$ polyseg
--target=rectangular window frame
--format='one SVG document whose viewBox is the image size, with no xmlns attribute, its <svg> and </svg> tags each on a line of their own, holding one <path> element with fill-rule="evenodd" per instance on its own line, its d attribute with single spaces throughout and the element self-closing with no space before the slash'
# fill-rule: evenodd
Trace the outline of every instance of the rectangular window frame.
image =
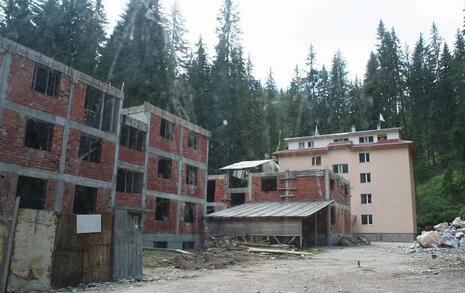
<svg viewBox="0 0 465 293">
<path fill-rule="evenodd" d="M 124 169 L 118 169 L 117 174 L 117 185 L 116 190 L 119 192 L 128 193 L 132 193 L 141 194 L 143 191 L 143 173 Z"/>
<path fill-rule="evenodd" d="M 104 92 L 89 85 L 87 85 L 86 93 L 86 97 L 84 106 L 85 116 L 85 124 L 90 127 L 101 130 L 107 132 L 116 132 L 116 123 L 118 120 L 118 103 L 116 98 Z"/>
<path fill-rule="evenodd" d="M 359 153 L 359 162 L 362 163 L 366 163 L 370 162 L 370 153 Z"/>
<path fill-rule="evenodd" d="M 277 177 L 275 176 L 271 176 L 273 177 L 261 177 L 261 191 L 266 193 L 270 192 L 274 192 L 277 191 Z"/>
<path fill-rule="evenodd" d="M 309 148 L 313 148 L 314 146 L 314 141 L 308 141 L 307 144 L 308 149 Z"/>
<path fill-rule="evenodd" d="M 372 194 L 361 194 L 361 204 L 371 204 L 372 202 Z"/>
<path fill-rule="evenodd" d="M 349 168 L 348 164 L 334 164 L 333 167 L 333 172 L 337 174 L 345 174 L 349 173 Z"/>
<path fill-rule="evenodd" d="M 73 207 L 73 214 L 92 214 L 96 213 L 96 209 L 98 193 L 98 188 L 76 185 L 75 188 Z"/>
<path fill-rule="evenodd" d="M 158 221 L 168 221 L 170 220 L 171 208 L 171 200 L 169 199 L 157 197 L 156 199 L 155 206 L 155 220 Z"/>
<path fill-rule="evenodd" d="M 172 175 L 173 160 L 172 159 L 163 157 L 159 157 L 158 159 L 157 166 L 157 177 L 163 179 L 167 179 L 165 180 L 171 179 Z M 169 170 L 167 170 L 165 172 L 165 168 Z"/>
<path fill-rule="evenodd" d="M 31 88 L 33 90 L 52 97 L 56 97 L 58 93 L 61 80 L 61 73 L 45 66 L 40 64 L 36 63 L 33 76 Z M 45 78 L 43 88 L 38 88 L 40 87 L 38 79 L 41 74 L 45 74 Z"/>
<path fill-rule="evenodd" d="M 188 147 L 189 147 L 196 150 L 199 148 L 199 133 L 193 130 L 189 130 L 188 137 Z"/>
<path fill-rule="evenodd" d="M 98 138 L 82 133 L 81 134 L 79 144 L 79 159 L 83 161 L 87 161 L 96 163 L 100 163 L 101 161 L 102 143 L 102 139 Z"/>
<path fill-rule="evenodd" d="M 47 185 L 48 181 L 44 179 L 37 178 L 26 176 L 19 175 L 18 178 L 16 188 L 16 197 L 20 197 L 20 203 L 19 208 L 32 209 L 36 209 L 41 210 L 45 208 L 46 193 L 47 189 Z"/>
<path fill-rule="evenodd" d="M 145 150 L 146 132 L 133 127 L 126 124 L 122 124 L 120 138 L 120 145 L 128 148 L 131 149 L 143 152 Z"/>
<path fill-rule="evenodd" d="M 359 143 L 362 144 L 369 143 L 373 143 L 374 141 L 374 137 L 372 136 L 361 136 L 363 137 L 359 137 Z"/>
<path fill-rule="evenodd" d="M 320 166 L 321 164 L 321 156 L 313 156 L 312 159 L 312 166 Z"/>
<path fill-rule="evenodd" d="M 360 173 L 360 182 L 363 183 L 371 183 L 371 173 Z"/>
<path fill-rule="evenodd" d="M 198 182 L 198 168 L 190 165 L 186 165 L 186 184 L 190 185 L 194 185 L 196 186 Z"/>
<path fill-rule="evenodd" d="M 25 132 L 24 143 L 26 147 L 44 151 L 51 152 L 53 141 L 54 124 L 35 119 L 27 119 Z M 44 131 L 45 135 L 42 135 Z"/>
<path fill-rule="evenodd" d="M 173 134 L 174 126 L 173 122 L 170 121 L 164 118 L 161 118 L 160 125 L 160 137 L 162 137 L 164 138 L 172 141 L 173 139 Z"/>
<path fill-rule="evenodd" d="M 362 225 L 373 225 L 373 215 L 369 214 L 363 214 L 365 215 L 361 215 L 361 219 Z"/>
<path fill-rule="evenodd" d="M 298 148 L 300 149 L 304 149 L 305 147 L 305 142 L 298 142 Z"/>
</svg>

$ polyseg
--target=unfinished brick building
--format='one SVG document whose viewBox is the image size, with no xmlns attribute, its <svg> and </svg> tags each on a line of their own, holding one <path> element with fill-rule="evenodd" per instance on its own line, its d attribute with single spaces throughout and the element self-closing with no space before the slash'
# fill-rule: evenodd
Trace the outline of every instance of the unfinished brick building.
<svg viewBox="0 0 465 293">
<path fill-rule="evenodd" d="M 261 236 L 272 237 L 276 240 L 283 239 L 297 241 L 295 244 L 302 246 L 319 245 L 330 243 L 332 234 L 342 233 L 351 234 L 350 191 L 350 183 L 330 170 L 289 171 L 283 172 L 277 171 L 278 167 L 274 161 L 270 160 L 263 161 L 250 161 L 237 163 L 220 169 L 228 174 L 209 176 L 207 196 L 208 228 L 210 233 L 214 235 L 251 236 Z"/>
<path fill-rule="evenodd" d="M 123 110 L 122 105 L 124 95 L 122 91 L 0 36 L 0 217 L 10 217 L 14 209 L 15 197 L 20 196 L 20 208 L 44 209 L 71 214 L 111 212 L 115 208 L 127 209 L 134 219 L 144 230 L 144 245 L 164 247 L 189 248 L 199 243 L 206 193 L 209 132 L 189 122 L 149 104 Z"/>
<path fill-rule="evenodd" d="M 45 209 L 68 213 L 85 213 L 110 211 L 112 207 L 111 203 L 114 196 L 118 138 L 119 114 L 123 99 L 123 93 L 119 90 L 56 61 L 4 38 L 0 37 L 0 207 L 1 215 L 8 216 L 12 214 L 16 195 L 21 197 L 20 208 Z"/>
<path fill-rule="evenodd" d="M 199 244 L 204 212 L 207 178 L 208 144 L 210 133 L 196 125 L 147 103 L 137 107 L 124 109 L 120 151 L 118 166 L 118 180 L 117 193 L 115 205 L 129 210 L 131 214 L 140 219 L 144 229 L 144 246 L 150 246 L 189 249 Z"/>
</svg>

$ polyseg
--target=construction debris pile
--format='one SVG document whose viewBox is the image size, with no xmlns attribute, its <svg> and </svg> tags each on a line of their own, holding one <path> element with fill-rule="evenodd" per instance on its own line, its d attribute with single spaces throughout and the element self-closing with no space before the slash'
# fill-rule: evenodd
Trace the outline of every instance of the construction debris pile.
<svg viewBox="0 0 465 293">
<path fill-rule="evenodd" d="M 367 245 L 371 244 L 370 241 L 365 238 L 361 236 L 342 234 L 338 234 L 334 236 L 332 240 L 332 244 L 335 246 L 354 247 L 354 246 Z"/>
<path fill-rule="evenodd" d="M 440 223 L 434 226 L 434 231 L 423 231 L 421 235 L 417 236 L 415 243 L 410 247 L 410 252 L 415 252 L 427 248 L 452 248 L 465 251 L 465 221 L 458 217 L 457 216 L 450 224 L 446 222 Z"/>
</svg>

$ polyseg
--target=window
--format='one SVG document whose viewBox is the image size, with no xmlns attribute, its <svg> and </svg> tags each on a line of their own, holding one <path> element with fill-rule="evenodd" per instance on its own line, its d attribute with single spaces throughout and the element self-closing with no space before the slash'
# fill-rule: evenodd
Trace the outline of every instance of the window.
<svg viewBox="0 0 465 293">
<path fill-rule="evenodd" d="M 114 132 L 116 129 L 116 124 L 118 120 L 118 105 L 115 98 L 105 93 L 90 86 L 87 86 L 86 94 L 85 107 L 85 122 L 88 126 L 105 131 Z"/>
<path fill-rule="evenodd" d="M 153 243 L 153 248 L 166 248 L 168 247 L 167 242 L 168 241 L 156 241 L 154 242 Z"/>
<path fill-rule="evenodd" d="M 347 138 L 339 138 L 332 140 L 335 142 L 340 142 L 349 141 L 349 139 Z"/>
<path fill-rule="evenodd" d="M 312 141 L 308 141 L 307 144 L 308 148 L 313 148 L 314 146 L 314 142 Z"/>
<path fill-rule="evenodd" d="M 363 137 L 359 137 L 359 143 L 369 143 L 373 142 L 373 136 L 367 136 Z"/>
<path fill-rule="evenodd" d="M 156 198 L 155 218 L 156 220 L 161 221 L 165 221 L 169 220 L 170 216 L 170 200 L 168 199 L 160 198 Z"/>
<path fill-rule="evenodd" d="M 174 139 L 173 138 L 173 124 L 167 120 L 162 118 L 161 120 L 160 129 L 160 136 L 170 140 Z"/>
<path fill-rule="evenodd" d="M 120 140 L 120 145 L 132 149 L 140 151 L 144 151 L 145 143 L 146 132 L 133 127 L 126 124 L 123 124 L 121 129 Z"/>
<path fill-rule="evenodd" d="M 47 151 L 51 150 L 53 134 L 53 124 L 31 119 L 28 119 L 26 124 L 25 141 L 24 143 L 26 147 Z"/>
<path fill-rule="evenodd" d="M 79 156 L 80 160 L 89 161 L 98 163 L 100 162 L 101 152 L 101 146 L 102 142 L 101 139 L 93 137 L 83 134 L 81 134 L 79 149 Z"/>
<path fill-rule="evenodd" d="M 360 176 L 360 182 L 363 183 L 367 183 L 371 182 L 371 174 L 369 173 L 361 173 Z"/>
<path fill-rule="evenodd" d="M 387 134 L 380 134 L 377 136 L 379 142 L 381 140 L 386 140 L 387 138 Z"/>
<path fill-rule="evenodd" d="M 362 225 L 372 225 L 373 223 L 373 216 L 371 215 L 361 215 L 362 221 Z"/>
<path fill-rule="evenodd" d="M 299 142 L 298 144 L 298 148 L 301 149 L 305 148 L 305 142 Z"/>
<path fill-rule="evenodd" d="M 74 214 L 90 214 L 95 213 L 96 206 L 96 202 L 98 189 L 96 188 L 76 185 L 75 190 L 74 204 L 73 211 Z"/>
<path fill-rule="evenodd" d="M 60 83 L 60 73 L 54 70 L 53 70 L 41 65 L 37 64 L 36 65 L 33 78 L 32 89 L 38 92 L 45 94 L 49 96 L 55 96 L 57 95 Z"/>
<path fill-rule="evenodd" d="M 195 219 L 195 204 L 186 202 L 185 204 L 184 211 L 184 222 L 187 223 L 194 223 Z"/>
<path fill-rule="evenodd" d="M 29 177 L 23 176 L 19 176 L 17 184 L 16 196 L 20 198 L 20 203 L 19 208 L 30 209 L 44 209 L 45 205 L 45 199 L 47 180 L 40 179 Z"/>
<path fill-rule="evenodd" d="M 183 250 L 193 250 L 195 246 L 195 242 L 193 241 L 183 241 Z"/>
<path fill-rule="evenodd" d="M 232 193 L 231 196 L 231 207 L 244 204 L 245 202 L 245 194 L 243 193 Z"/>
<path fill-rule="evenodd" d="M 321 156 L 314 156 L 316 157 L 312 157 L 312 166 L 317 166 L 321 165 Z"/>
<path fill-rule="evenodd" d="M 264 192 L 276 191 L 277 189 L 277 177 L 263 178 L 262 176 L 261 181 L 261 190 Z"/>
<path fill-rule="evenodd" d="M 159 178 L 168 179 L 172 178 L 171 177 L 172 169 L 172 160 L 167 158 L 164 158 L 160 157 L 158 161 L 158 171 L 157 173 Z"/>
<path fill-rule="evenodd" d="M 186 174 L 186 183 L 190 185 L 197 185 L 197 168 L 192 166 L 187 165 Z"/>
<path fill-rule="evenodd" d="M 348 173 L 348 164 L 336 164 L 338 165 L 333 165 L 333 171 L 336 173 L 340 174 L 344 173 Z"/>
<path fill-rule="evenodd" d="M 371 204 L 372 202 L 372 195 L 370 194 L 361 194 L 361 204 Z"/>
<path fill-rule="evenodd" d="M 198 133 L 192 130 L 189 130 L 188 139 L 188 145 L 189 147 L 194 149 L 198 149 L 199 141 L 199 137 Z"/>
<path fill-rule="evenodd" d="M 216 181 L 214 180 L 208 180 L 207 185 L 207 202 L 213 202 L 215 201 L 215 197 Z"/>
<path fill-rule="evenodd" d="M 129 170 L 122 169 L 118 169 L 117 178 L 117 188 L 116 186 L 117 191 L 121 192 L 130 193 L 142 193 L 143 185 L 143 173 L 129 171 Z"/>
<path fill-rule="evenodd" d="M 368 153 L 359 153 L 359 162 L 361 163 L 370 162 L 370 154 Z"/>
</svg>

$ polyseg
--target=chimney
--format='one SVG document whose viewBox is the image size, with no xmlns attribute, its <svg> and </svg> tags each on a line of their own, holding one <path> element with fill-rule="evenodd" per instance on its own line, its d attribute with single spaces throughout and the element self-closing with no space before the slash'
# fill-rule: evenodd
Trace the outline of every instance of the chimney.
<svg viewBox="0 0 465 293">
<path fill-rule="evenodd" d="M 356 128 L 355 125 L 352 125 L 351 130 L 352 132 L 356 132 Z"/>
</svg>

